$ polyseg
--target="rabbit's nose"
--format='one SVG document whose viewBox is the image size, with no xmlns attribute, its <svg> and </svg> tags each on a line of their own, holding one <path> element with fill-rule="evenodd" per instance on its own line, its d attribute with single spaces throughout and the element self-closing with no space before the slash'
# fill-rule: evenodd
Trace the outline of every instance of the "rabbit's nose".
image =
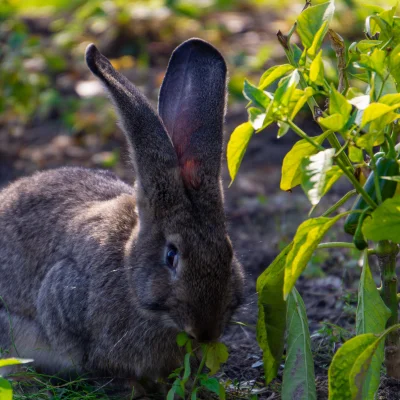
<svg viewBox="0 0 400 400">
<path fill-rule="evenodd" d="M 194 328 L 190 327 L 190 328 L 185 329 L 186 333 L 192 338 L 196 340 L 201 343 L 207 343 L 217 341 L 221 334 L 220 330 L 215 329 L 203 328 L 205 327 Z"/>
</svg>

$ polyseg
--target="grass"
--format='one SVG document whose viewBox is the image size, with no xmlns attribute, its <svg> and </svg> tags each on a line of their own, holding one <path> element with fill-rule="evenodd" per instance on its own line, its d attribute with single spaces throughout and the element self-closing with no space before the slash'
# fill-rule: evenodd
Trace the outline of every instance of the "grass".
<svg viewBox="0 0 400 400">
<path fill-rule="evenodd" d="M 114 386 L 111 390 L 110 385 L 113 379 L 105 380 L 103 384 L 98 384 L 84 376 L 80 376 L 73 380 L 66 380 L 47 375 L 40 374 L 31 368 L 30 368 L 14 374 L 10 377 L 14 391 L 13 396 L 13 400 L 45 400 L 49 399 L 56 400 L 121 400 L 122 398 L 129 399 L 133 399 L 133 389 L 130 395 L 128 389 L 122 395 L 122 391 L 116 393 Z M 113 390 L 116 394 L 111 394 Z"/>
</svg>

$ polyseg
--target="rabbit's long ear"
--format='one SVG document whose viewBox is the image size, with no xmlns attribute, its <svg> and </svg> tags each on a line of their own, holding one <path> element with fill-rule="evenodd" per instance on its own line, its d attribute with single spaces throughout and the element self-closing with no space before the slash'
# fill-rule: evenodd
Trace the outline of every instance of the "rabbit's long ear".
<svg viewBox="0 0 400 400">
<path fill-rule="evenodd" d="M 172 192 L 171 185 L 178 181 L 177 177 L 178 171 L 178 160 L 171 141 L 160 119 L 147 100 L 130 81 L 114 69 L 108 59 L 101 54 L 92 43 L 86 50 L 86 62 L 92 73 L 100 79 L 110 95 L 122 122 L 123 128 L 132 151 L 131 152 L 135 169 L 139 183 L 139 187 L 148 200 L 156 201 L 158 197 L 165 202 L 166 192 Z"/>
<path fill-rule="evenodd" d="M 219 180 L 221 163 L 223 126 L 226 96 L 226 64 L 220 53 L 211 45 L 201 39 L 191 39 L 181 44 L 173 53 L 161 89 L 159 99 L 159 114 L 172 141 L 178 157 L 182 177 L 186 187 L 191 189 L 208 191 L 207 186 L 215 193 L 219 191 Z"/>
</svg>

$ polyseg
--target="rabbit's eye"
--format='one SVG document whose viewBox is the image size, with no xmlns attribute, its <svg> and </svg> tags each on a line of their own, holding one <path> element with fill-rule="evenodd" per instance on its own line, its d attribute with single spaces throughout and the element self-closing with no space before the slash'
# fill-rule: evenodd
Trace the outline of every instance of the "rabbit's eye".
<svg viewBox="0 0 400 400">
<path fill-rule="evenodd" d="M 177 267 L 179 258 L 177 249 L 173 247 L 170 247 L 167 252 L 166 258 L 166 262 L 169 267 L 174 269 Z"/>
</svg>

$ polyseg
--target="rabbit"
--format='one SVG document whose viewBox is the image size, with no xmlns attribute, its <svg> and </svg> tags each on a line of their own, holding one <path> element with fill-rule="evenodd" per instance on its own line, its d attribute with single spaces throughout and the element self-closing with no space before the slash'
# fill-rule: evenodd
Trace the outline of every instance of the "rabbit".
<svg viewBox="0 0 400 400">
<path fill-rule="evenodd" d="M 165 376 L 182 363 L 183 355 L 176 342 L 177 333 L 184 330 L 196 342 L 210 342 L 218 339 L 242 299 L 244 276 L 243 268 L 236 258 L 226 229 L 221 182 L 221 166 L 224 116 L 226 105 L 226 64 L 220 53 L 210 43 L 194 38 L 182 43 L 172 54 L 161 88 L 157 113 L 134 85 L 112 67 L 111 63 L 91 43 L 86 50 L 86 62 L 90 70 L 102 83 L 114 104 L 130 149 L 130 156 L 136 178 L 134 186 L 126 184 L 109 171 L 67 167 L 40 172 L 12 183 L 0 192 L 0 348 L 10 355 L 33 359 L 35 368 L 48 373 L 81 372 L 118 377 L 156 379 Z"/>
</svg>

